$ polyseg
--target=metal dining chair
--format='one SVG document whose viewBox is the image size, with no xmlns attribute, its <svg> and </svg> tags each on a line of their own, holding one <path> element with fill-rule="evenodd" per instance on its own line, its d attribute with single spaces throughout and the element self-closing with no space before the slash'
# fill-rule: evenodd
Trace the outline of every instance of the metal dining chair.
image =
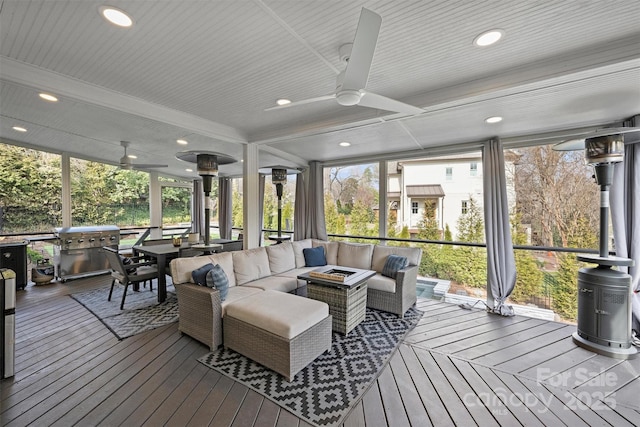
<svg viewBox="0 0 640 427">
<path fill-rule="evenodd" d="M 154 266 L 152 262 L 138 262 L 125 265 L 120 255 L 117 250 L 109 247 L 104 247 L 103 249 L 112 270 L 111 274 L 112 280 L 111 288 L 109 294 L 108 301 L 111 301 L 113 291 L 116 281 L 117 281 L 125 286 L 120 307 L 121 311 L 123 309 L 129 284 L 135 285 L 148 280 L 158 279 L 158 269 Z"/>
</svg>

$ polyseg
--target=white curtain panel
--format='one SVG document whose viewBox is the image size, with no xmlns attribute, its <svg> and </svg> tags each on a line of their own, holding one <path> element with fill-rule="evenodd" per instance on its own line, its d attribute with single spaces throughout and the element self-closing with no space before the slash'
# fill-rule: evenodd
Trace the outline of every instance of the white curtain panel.
<svg viewBox="0 0 640 427">
<path fill-rule="evenodd" d="M 219 212 L 218 216 L 219 222 L 219 230 L 220 238 L 225 239 L 232 239 L 232 202 L 231 179 L 227 178 L 218 178 L 218 200 Z"/>
<path fill-rule="evenodd" d="M 264 227 L 264 203 L 265 183 L 265 179 L 266 181 L 265 175 L 260 174 L 259 179 L 259 205 L 258 203 L 259 209 L 259 228 L 258 245 L 261 246 L 263 241 L 263 233 L 262 231 Z"/>
<path fill-rule="evenodd" d="M 506 186 L 506 177 L 504 163 L 504 155 L 501 141 L 497 138 L 489 141 L 484 145 L 482 156 L 483 162 L 483 179 L 484 199 L 485 229 L 487 249 L 487 303 L 492 312 L 507 316 L 514 316 L 513 308 L 504 303 L 514 288 L 516 279 L 516 268 L 511 237 Z"/>
<path fill-rule="evenodd" d="M 192 218 L 191 231 L 195 233 L 199 233 L 200 235 L 204 235 L 204 196 L 202 182 L 201 180 L 194 180 L 193 183 L 192 206 L 193 211 L 192 214 Z"/>
<path fill-rule="evenodd" d="M 307 198 L 307 202 L 306 233 L 305 238 L 313 238 L 321 240 L 328 240 L 325 221 L 324 202 L 323 167 L 319 162 L 314 161 L 309 163 L 309 182 Z"/>
<path fill-rule="evenodd" d="M 295 205 L 294 208 L 294 231 L 293 240 L 302 240 L 306 238 L 306 216 L 307 218 L 306 209 L 307 209 L 306 202 L 306 196 L 304 172 L 303 172 L 296 175 Z"/>
</svg>

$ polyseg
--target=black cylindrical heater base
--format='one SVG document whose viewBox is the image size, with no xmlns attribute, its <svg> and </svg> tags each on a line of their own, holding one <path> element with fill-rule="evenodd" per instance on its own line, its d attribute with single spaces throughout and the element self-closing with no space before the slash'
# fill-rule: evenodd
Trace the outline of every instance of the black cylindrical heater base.
<svg viewBox="0 0 640 427">
<path fill-rule="evenodd" d="M 597 268 L 581 268 L 578 274 L 578 320 L 577 331 L 573 335 L 573 339 L 576 344 L 593 352 L 618 359 L 631 359 L 637 355 L 637 349 L 632 345 L 631 330 L 631 276 L 625 273 L 601 266 Z"/>
</svg>

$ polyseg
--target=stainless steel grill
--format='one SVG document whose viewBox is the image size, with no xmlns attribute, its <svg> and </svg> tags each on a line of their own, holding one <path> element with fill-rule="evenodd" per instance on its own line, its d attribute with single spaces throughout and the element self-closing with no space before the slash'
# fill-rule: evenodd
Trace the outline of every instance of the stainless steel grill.
<svg viewBox="0 0 640 427">
<path fill-rule="evenodd" d="M 64 281 L 73 278 L 104 273 L 109 270 L 109 265 L 106 257 L 101 249 L 106 246 L 117 249 L 120 241 L 120 229 L 116 226 L 84 226 L 82 227 L 74 227 L 56 228 L 55 233 L 57 240 L 54 250 L 54 260 L 57 277 Z"/>
</svg>

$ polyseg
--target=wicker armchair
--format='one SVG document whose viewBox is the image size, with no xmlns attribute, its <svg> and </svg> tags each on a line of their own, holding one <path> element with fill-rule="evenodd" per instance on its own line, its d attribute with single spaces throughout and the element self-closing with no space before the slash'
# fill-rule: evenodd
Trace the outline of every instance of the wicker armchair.
<svg viewBox="0 0 640 427">
<path fill-rule="evenodd" d="M 417 302 L 416 289 L 418 266 L 410 266 L 397 272 L 396 281 L 396 288 L 395 293 L 382 291 L 369 288 L 367 291 L 367 307 L 393 313 L 403 318 L 406 311 Z"/>
<path fill-rule="evenodd" d="M 209 346 L 212 352 L 222 344 L 222 311 L 219 291 L 207 287 L 191 284 L 174 284 L 179 302 L 179 331 Z"/>
</svg>

